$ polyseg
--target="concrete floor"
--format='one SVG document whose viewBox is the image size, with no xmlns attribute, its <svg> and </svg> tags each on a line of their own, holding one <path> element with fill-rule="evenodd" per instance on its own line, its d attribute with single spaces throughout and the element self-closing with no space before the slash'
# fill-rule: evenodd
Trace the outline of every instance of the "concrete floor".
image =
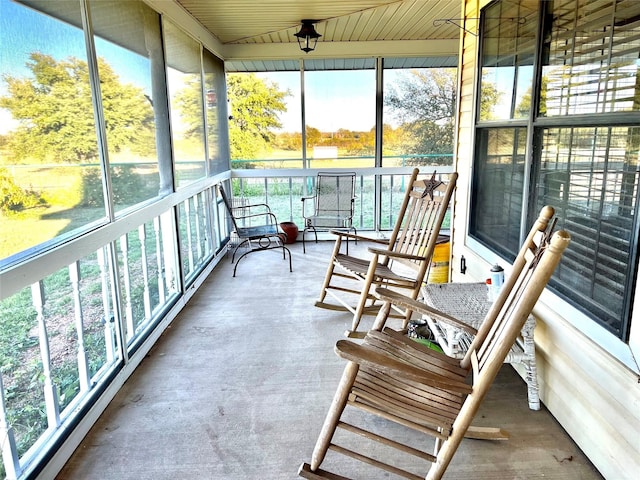
<svg viewBox="0 0 640 480">
<path fill-rule="evenodd" d="M 293 274 L 276 251 L 249 254 L 239 265 L 237 277 L 233 279 L 230 261 L 223 261 L 164 335 L 112 402 L 57 478 L 61 480 L 112 480 L 213 479 L 238 480 L 295 479 L 299 465 L 308 460 L 345 363 L 333 353 L 333 346 L 350 323 L 350 314 L 314 308 L 332 246 L 330 242 L 307 245 L 307 254 L 303 256 L 301 243 L 292 244 Z M 508 364 L 504 366 L 474 424 L 505 427 L 512 436 L 507 442 L 465 440 L 444 477 L 450 479 L 598 479 L 602 478 L 547 410 L 529 411 L 525 383 Z M 397 478 L 379 471 L 348 470 L 350 461 L 330 452 L 323 467 L 338 473 L 350 472 L 357 478 Z M 431 439 L 398 432 L 405 440 L 430 450 Z M 415 463 L 411 469 L 422 475 L 429 466 Z"/>
</svg>

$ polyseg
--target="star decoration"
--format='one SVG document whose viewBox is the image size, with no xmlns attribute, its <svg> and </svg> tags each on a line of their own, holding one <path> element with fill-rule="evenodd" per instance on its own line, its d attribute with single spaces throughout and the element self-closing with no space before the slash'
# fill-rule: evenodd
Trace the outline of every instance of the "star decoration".
<svg viewBox="0 0 640 480">
<path fill-rule="evenodd" d="M 430 198 L 433 202 L 434 196 L 433 191 L 439 186 L 443 184 L 443 182 L 436 179 L 436 172 L 435 170 L 431 178 L 425 182 L 425 189 L 422 194 L 422 199 L 428 194 Z"/>
</svg>

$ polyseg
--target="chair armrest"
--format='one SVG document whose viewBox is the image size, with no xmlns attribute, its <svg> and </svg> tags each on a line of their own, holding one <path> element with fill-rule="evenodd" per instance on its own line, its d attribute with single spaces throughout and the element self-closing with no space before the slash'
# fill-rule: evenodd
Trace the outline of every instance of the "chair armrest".
<svg viewBox="0 0 640 480">
<path fill-rule="evenodd" d="M 260 209 L 259 215 L 273 212 L 272 211 L 269 205 L 265 203 L 256 203 L 254 204 L 240 205 L 231 207 L 233 213 L 236 218 L 245 217 L 248 215 L 239 215 L 235 213 L 243 210 Z"/>
<path fill-rule="evenodd" d="M 462 330 L 472 335 L 476 335 L 477 330 L 469 325 L 454 317 L 445 313 L 435 309 L 424 303 L 394 291 L 385 288 L 377 287 L 374 291 L 375 296 L 384 301 L 388 301 L 393 304 L 418 313 L 429 316 L 439 322 L 446 323 Z"/>
<path fill-rule="evenodd" d="M 238 206 L 232 208 L 246 208 L 263 207 L 270 211 L 271 209 L 269 205 L 265 203 L 257 203 L 253 204 L 250 204 Z"/>
<path fill-rule="evenodd" d="M 410 260 L 425 260 L 426 258 L 425 256 L 406 254 L 399 252 L 390 251 L 377 248 L 373 247 L 369 247 L 368 250 L 371 253 L 379 255 L 383 255 L 392 258 L 398 258 Z"/>
<path fill-rule="evenodd" d="M 411 365 L 391 357 L 373 349 L 366 345 L 362 345 L 346 340 L 340 340 L 336 343 L 335 350 L 336 354 L 340 357 L 366 367 L 371 368 L 390 375 L 404 378 L 408 380 L 431 386 L 453 392 L 464 394 L 470 394 L 473 388 L 465 382 L 452 379 Z"/>
<path fill-rule="evenodd" d="M 265 223 L 269 225 L 273 225 L 278 224 L 277 218 L 274 213 L 268 212 L 263 212 L 259 213 L 244 215 L 240 216 L 238 215 L 234 215 L 236 222 L 243 220 L 248 219 L 259 217 L 265 217 Z"/>
<path fill-rule="evenodd" d="M 356 239 L 359 241 L 365 241 L 388 245 L 388 241 L 386 240 L 372 238 L 350 233 L 346 231 L 334 230 L 330 230 L 329 232 L 335 235 L 343 237 L 347 237 L 352 239 Z"/>
<path fill-rule="evenodd" d="M 315 200 L 316 196 L 307 196 L 305 197 L 301 197 L 302 207 L 302 215 L 305 220 L 310 217 L 313 216 L 314 212 L 315 203 L 311 204 L 305 201 L 311 200 Z"/>
</svg>

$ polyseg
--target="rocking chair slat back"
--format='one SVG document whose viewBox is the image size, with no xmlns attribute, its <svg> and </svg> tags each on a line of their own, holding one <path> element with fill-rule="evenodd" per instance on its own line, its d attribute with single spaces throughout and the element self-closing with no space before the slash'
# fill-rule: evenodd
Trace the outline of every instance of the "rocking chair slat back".
<svg viewBox="0 0 640 480">
<path fill-rule="evenodd" d="M 404 218 L 398 218 L 401 223 L 398 227 L 398 237 L 393 251 L 412 256 L 422 256 L 427 251 L 431 251 L 438 239 L 431 235 L 437 225 L 441 225 L 447 212 L 446 208 L 441 208 L 444 202 L 449 200 L 446 195 L 447 183 L 439 182 L 432 191 L 433 199 L 428 195 L 426 185 L 429 181 L 425 180 L 415 181 L 413 188 L 408 196 L 408 204 Z M 417 258 L 405 258 L 399 257 L 394 260 L 418 272 L 422 270 L 426 271 L 430 263 Z"/>
<path fill-rule="evenodd" d="M 394 286 L 406 290 L 413 299 L 418 297 L 420 289 L 432 263 L 432 257 L 437 243 L 445 238 L 440 233 L 457 180 L 457 172 L 445 175 L 447 181 L 439 181 L 436 173 L 425 179 L 418 179 L 419 170 L 415 168 L 408 182 L 395 225 L 388 242 L 384 242 L 343 232 L 331 231 L 338 235 L 317 306 L 324 308 L 350 311 L 353 315 L 352 328 L 346 332 L 348 336 L 357 336 L 362 334 L 356 331 L 364 314 L 375 314 L 378 310 L 372 288 L 378 285 Z M 381 245 L 369 248 L 370 259 L 341 253 L 340 249 L 343 239 L 354 239 Z M 403 318 L 405 327 L 412 313 L 408 310 L 402 311 L 396 307 L 396 317 Z M 324 302 L 327 295 L 335 299 L 340 305 Z"/>
<path fill-rule="evenodd" d="M 538 217 L 524 242 L 503 285 L 497 298 L 492 305 L 476 335 L 465 357 L 461 363 L 464 367 L 468 367 L 470 363 L 470 352 L 477 349 L 484 344 L 487 336 L 495 335 L 499 330 L 500 326 L 518 305 L 521 292 L 528 284 L 532 270 L 532 266 L 542 254 L 551 237 L 555 224 L 554 217 L 555 211 L 551 206 L 546 206 L 541 209 Z M 485 352 L 478 350 L 478 356 L 481 363 Z"/>
</svg>

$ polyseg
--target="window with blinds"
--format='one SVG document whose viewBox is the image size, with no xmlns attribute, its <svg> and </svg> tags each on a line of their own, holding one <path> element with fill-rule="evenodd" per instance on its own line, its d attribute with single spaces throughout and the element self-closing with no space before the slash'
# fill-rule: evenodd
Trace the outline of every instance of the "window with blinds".
<svg viewBox="0 0 640 480">
<path fill-rule="evenodd" d="M 555 206 L 560 224 L 572 234 L 572 242 L 552 283 L 555 289 L 593 317 L 616 336 L 621 337 L 625 334 L 627 298 L 630 294 L 629 281 L 634 278 L 635 252 L 634 238 L 638 183 L 638 149 L 640 145 L 640 127 L 564 127 L 541 129 L 541 146 L 540 167 L 537 177 L 538 207 L 548 204 Z"/>
<path fill-rule="evenodd" d="M 640 44 L 640 2 L 605 0 L 557 0 L 548 4 L 547 18 L 553 18 L 552 23 L 545 33 L 543 56 L 540 115 L 551 117 L 567 115 L 638 111 L 640 107 L 639 91 L 640 87 L 638 72 Z"/>
<path fill-rule="evenodd" d="M 476 147 L 483 160 L 474 171 L 472 197 L 472 211 L 483 212 L 472 217 L 472 228 L 477 239 L 493 250 L 509 259 L 515 258 L 520 247 L 520 228 L 521 224 L 525 168 L 526 128 L 486 128 L 479 131 L 476 140 Z"/>
<path fill-rule="evenodd" d="M 572 242 L 549 286 L 608 331 L 624 341 L 628 341 L 631 305 L 637 268 L 639 222 L 637 217 L 640 145 L 640 2 L 617 0 L 562 0 L 535 2 L 536 17 L 524 14 L 531 5 L 531 1 L 501 0 L 484 9 L 481 24 L 481 96 L 487 97 L 493 88 L 500 92 L 494 81 L 497 63 L 517 65 L 520 59 L 533 59 L 528 86 L 513 82 L 505 94 L 510 98 L 511 111 L 504 115 L 496 115 L 496 105 L 508 103 L 502 97 L 493 102 L 488 116 L 480 98 L 474 165 L 474 186 L 469 235 L 509 260 L 521 240 L 514 235 L 526 230 L 541 207 L 550 203 L 556 210 L 560 226 L 572 233 Z M 495 17 L 527 17 L 527 22 L 543 25 L 535 43 L 512 39 L 515 30 L 533 32 L 533 27 L 504 28 L 495 22 Z M 513 212 L 520 206 L 520 217 Z"/>
</svg>

